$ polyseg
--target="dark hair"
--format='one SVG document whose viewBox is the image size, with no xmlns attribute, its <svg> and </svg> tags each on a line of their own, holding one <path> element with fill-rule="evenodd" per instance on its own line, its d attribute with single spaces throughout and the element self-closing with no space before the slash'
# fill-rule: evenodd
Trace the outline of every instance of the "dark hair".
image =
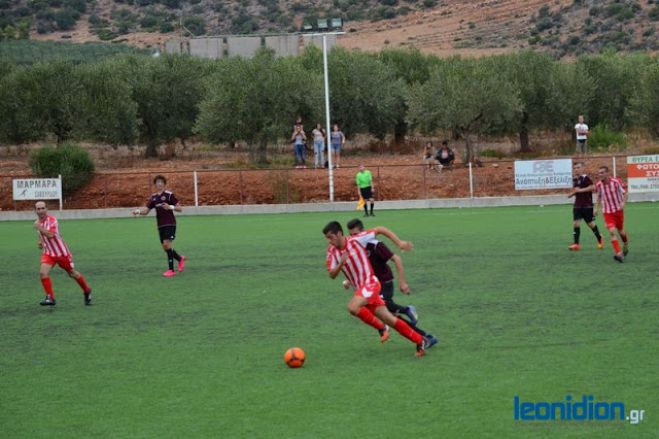
<svg viewBox="0 0 659 439">
<path fill-rule="evenodd" d="M 163 184 L 166 184 L 167 182 L 166 178 L 162 175 L 156 175 L 153 180 L 153 184 L 157 184 L 155 183 L 159 180 L 163 182 Z"/>
<path fill-rule="evenodd" d="M 358 228 L 361 230 L 365 229 L 364 228 L 364 226 L 361 220 L 356 218 L 351 220 L 347 223 L 347 227 L 349 230 L 354 228 Z"/>
<path fill-rule="evenodd" d="M 341 232 L 343 235 L 343 230 L 341 224 L 337 221 L 330 221 L 323 229 L 323 235 L 327 235 L 329 233 L 338 234 L 336 233 Z"/>
<path fill-rule="evenodd" d="M 447 140 L 443 140 L 442 143 L 443 146 L 448 146 L 448 142 Z"/>
<path fill-rule="evenodd" d="M 603 165 L 598 168 L 601 170 L 606 170 L 604 171 L 609 172 L 609 170 L 608 166 Z"/>
</svg>

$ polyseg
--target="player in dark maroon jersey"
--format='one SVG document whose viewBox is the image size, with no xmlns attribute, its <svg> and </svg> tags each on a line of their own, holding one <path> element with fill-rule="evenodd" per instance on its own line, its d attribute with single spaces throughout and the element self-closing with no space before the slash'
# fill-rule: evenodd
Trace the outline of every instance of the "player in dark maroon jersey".
<svg viewBox="0 0 659 439">
<path fill-rule="evenodd" d="M 171 191 L 166 190 L 166 178 L 161 175 L 157 175 L 153 181 L 156 189 L 155 193 L 151 195 L 145 207 L 138 208 L 132 211 L 133 216 L 146 215 L 153 209 L 156 208 L 156 216 L 160 239 L 163 249 L 167 253 L 168 265 L 168 270 L 162 274 L 166 277 L 172 277 L 176 275 L 173 263 L 174 259 L 178 261 L 178 271 L 183 272 L 185 263 L 185 256 L 179 254 L 172 248 L 172 242 L 175 238 L 176 234 L 176 221 L 173 211 L 181 212 L 182 208 L 178 200 Z"/>
<path fill-rule="evenodd" d="M 406 281 L 404 267 L 401 257 L 395 254 L 389 249 L 385 243 L 376 239 L 372 239 L 366 243 L 366 249 L 370 263 L 376 276 L 382 285 L 380 294 L 390 312 L 396 316 L 403 314 L 408 317 L 408 323 L 412 328 L 426 339 L 428 343 L 427 347 L 431 347 L 438 342 L 437 338 L 416 326 L 418 321 L 418 316 L 413 305 L 403 306 L 395 303 L 393 299 L 394 289 L 394 275 L 387 262 L 392 260 L 397 268 L 399 288 L 403 294 L 410 294 L 410 288 Z M 361 220 L 357 219 L 353 219 L 346 224 L 352 237 L 364 232 L 364 226 Z"/>
<path fill-rule="evenodd" d="M 575 197 L 573 209 L 573 238 L 574 242 L 569 246 L 569 250 L 576 251 L 580 250 L 580 224 L 582 219 L 585 221 L 597 239 L 597 245 L 598 249 L 603 249 L 603 243 L 602 238 L 594 219 L 595 217 L 593 209 L 594 205 L 592 195 L 596 187 L 594 183 L 584 171 L 584 166 L 583 162 L 576 162 L 573 167 L 575 175 L 573 179 L 573 189 L 567 197 Z"/>
</svg>

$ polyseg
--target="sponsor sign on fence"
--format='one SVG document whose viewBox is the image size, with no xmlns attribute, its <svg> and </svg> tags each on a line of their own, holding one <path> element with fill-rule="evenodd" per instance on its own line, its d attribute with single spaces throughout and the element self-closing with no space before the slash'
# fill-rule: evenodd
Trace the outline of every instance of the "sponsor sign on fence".
<svg viewBox="0 0 659 439">
<path fill-rule="evenodd" d="M 530 190 L 547 189 L 572 188 L 572 159 L 557 159 L 555 160 L 541 160 L 515 161 L 515 190 Z"/>
<path fill-rule="evenodd" d="M 35 200 L 58 199 L 60 202 L 60 210 L 62 210 L 62 192 L 61 175 L 57 178 L 39 178 L 13 179 L 13 200 Z"/>
<path fill-rule="evenodd" d="M 659 155 L 646 155 L 644 156 L 631 156 L 627 157 L 628 190 L 630 193 L 637 192 L 659 192 Z"/>
</svg>

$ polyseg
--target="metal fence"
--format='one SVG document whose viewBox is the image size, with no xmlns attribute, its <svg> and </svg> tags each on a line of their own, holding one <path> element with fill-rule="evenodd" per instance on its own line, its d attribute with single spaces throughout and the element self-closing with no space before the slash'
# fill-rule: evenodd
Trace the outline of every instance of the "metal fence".
<svg viewBox="0 0 659 439">
<path fill-rule="evenodd" d="M 89 184 L 72 195 L 64 197 L 64 209 L 104 208 L 141 206 L 153 190 L 152 179 L 159 174 L 167 176 L 169 188 L 174 191 L 183 204 L 189 206 L 298 203 L 305 202 L 325 202 L 329 200 L 328 169 L 231 169 L 170 171 L 107 171 L 97 172 Z M 549 194 L 564 193 L 559 190 L 516 191 L 514 185 L 514 160 L 483 161 L 482 166 L 457 164 L 451 169 L 436 170 L 422 164 L 392 165 L 367 165 L 373 174 L 376 200 L 403 200 Z M 342 167 L 334 170 L 335 201 L 356 201 L 358 193 L 355 182 L 356 167 Z M 13 201 L 11 179 L 29 177 L 29 174 L 0 174 L 0 209 L 5 210 L 27 210 L 33 208 L 33 203 L 28 201 Z M 598 166 L 608 165 L 615 175 L 626 177 L 626 156 L 590 156 L 585 161 L 587 172 L 594 176 Z"/>
</svg>

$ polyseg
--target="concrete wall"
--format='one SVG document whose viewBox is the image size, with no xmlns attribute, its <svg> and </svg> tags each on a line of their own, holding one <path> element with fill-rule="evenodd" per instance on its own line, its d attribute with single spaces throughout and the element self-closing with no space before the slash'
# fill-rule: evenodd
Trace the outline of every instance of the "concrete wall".
<svg viewBox="0 0 659 439">
<path fill-rule="evenodd" d="M 572 200 L 563 195 L 547 195 L 543 196 L 523 196 L 439 199 L 396 201 L 378 201 L 378 209 L 404 210 L 409 209 L 450 208 L 500 207 L 509 206 L 529 206 L 562 205 L 571 204 Z M 356 202 L 341 202 L 327 203 L 310 203 L 266 205 L 234 205 L 191 207 L 184 207 L 183 215 L 216 215 L 239 214 L 267 214 L 317 212 L 342 212 L 355 211 Z M 129 218 L 131 208 L 113 208 L 111 209 L 84 209 L 75 210 L 51 211 L 57 218 L 66 219 Z M 35 220 L 35 212 L 31 211 L 0 211 L 0 221 Z M 654 202 L 659 201 L 659 193 L 629 194 L 629 201 L 634 202 Z"/>
<path fill-rule="evenodd" d="M 197 57 L 213 59 L 223 58 L 224 54 L 224 46 L 222 38 L 197 38 L 189 40 L 190 50 L 190 54 Z"/>
<path fill-rule="evenodd" d="M 296 56 L 300 54 L 300 35 L 278 35 L 265 37 L 257 36 L 221 36 L 209 38 L 194 38 L 187 40 L 182 40 L 178 38 L 171 39 L 166 41 L 164 47 L 165 52 L 171 54 L 184 54 L 188 53 L 194 56 L 211 59 L 223 58 L 225 53 L 224 38 L 226 42 L 228 56 L 240 56 L 244 58 L 250 58 L 254 56 L 257 50 L 263 46 L 273 49 L 276 55 L 281 57 L 290 56 Z M 322 49 L 322 36 L 302 36 L 303 47 L 314 45 Z M 330 50 L 336 43 L 336 35 L 327 35 L 327 46 Z"/>
<path fill-rule="evenodd" d="M 283 35 L 281 36 L 269 36 L 265 37 L 265 46 L 274 50 L 276 55 L 282 57 L 299 55 L 300 51 L 299 42 L 299 35 Z"/>
<path fill-rule="evenodd" d="M 315 35 L 313 36 L 303 36 L 303 45 L 306 49 L 309 45 L 314 45 L 321 49 L 323 48 L 322 36 Z M 327 48 L 329 51 L 336 43 L 336 35 L 326 35 L 325 38 L 326 38 Z"/>
<path fill-rule="evenodd" d="M 242 37 L 230 36 L 227 37 L 228 55 L 231 56 L 239 56 L 245 58 L 250 58 L 254 56 L 257 51 L 261 46 L 261 37 Z"/>
<path fill-rule="evenodd" d="M 170 39 L 165 42 L 164 49 L 166 53 L 171 54 L 178 54 L 187 53 L 183 49 L 184 45 L 184 41 L 180 39 Z"/>
</svg>

